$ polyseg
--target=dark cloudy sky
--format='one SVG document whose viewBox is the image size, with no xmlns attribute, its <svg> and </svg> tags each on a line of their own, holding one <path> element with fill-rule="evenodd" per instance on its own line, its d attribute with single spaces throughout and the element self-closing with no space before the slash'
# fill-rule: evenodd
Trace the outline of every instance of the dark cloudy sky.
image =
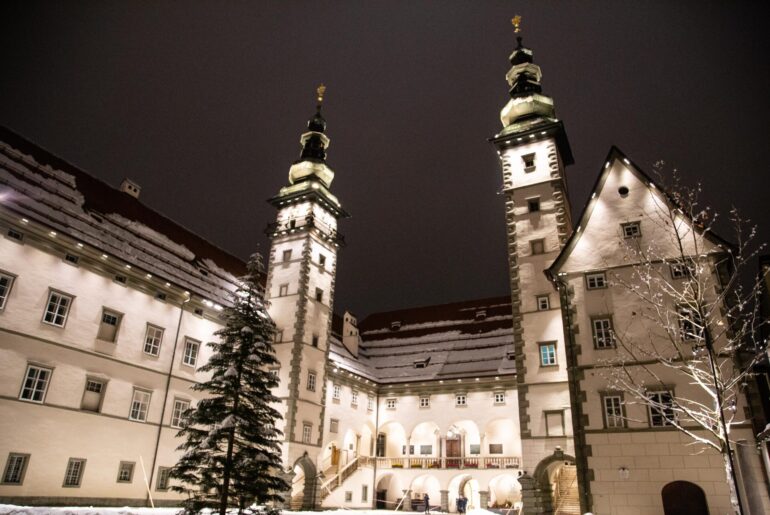
<svg viewBox="0 0 770 515">
<path fill-rule="evenodd" d="M 500 166 L 487 138 L 500 130 L 499 111 L 507 100 L 506 71 L 514 40 L 510 19 L 516 12 L 524 16 L 524 38 L 543 70 L 543 90 L 555 98 L 558 116 L 564 120 L 577 164 L 567 169 L 573 212 L 580 211 L 611 144 L 616 144 L 643 168 L 660 159 L 680 169 L 688 182 L 701 181 L 710 203 L 723 212 L 733 203 L 762 225 L 761 238 L 770 241 L 770 208 L 768 204 L 768 116 L 770 112 L 770 38 L 762 2 L 632 2 L 394 1 L 382 2 L 349 1 L 267 2 L 3 2 L 0 6 L 0 122 L 115 186 L 126 176 L 140 183 L 144 202 L 242 258 L 269 245 L 262 231 L 275 212 L 265 201 L 287 182 L 288 167 L 299 155 L 299 136 L 314 108 L 314 89 L 320 81 L 328 85 L 325 113 L 332 142 L 328 162 L 338 172 L 332 188 L 353 216 L 340 227 L 348 240 L 338 267 L 336 310 L 349 309 L 362 316 L 373 311 L 507 294 L 507 277 Z"/>
</svg>

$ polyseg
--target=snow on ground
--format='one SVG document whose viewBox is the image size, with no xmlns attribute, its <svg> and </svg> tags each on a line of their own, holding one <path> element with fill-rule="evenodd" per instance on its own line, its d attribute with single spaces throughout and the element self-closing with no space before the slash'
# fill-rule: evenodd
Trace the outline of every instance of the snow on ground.
<svg viewBox="0 0 770 515">
<path fill-rule="evenodd" d="M 181 510 L 178 508 L 156 508 L 134 507 L 32 507 L 0 504 L 0 515 L 175 515 Z M 323 515 L 370 515 L 422 515 L 422 512 L 411 512 L 387 510 L 363 510 L 338 509 L 322 511 Z M 282 515 L 319 515 L 319 512 L 309 511 L 285 511 Z M 467 510 L 468 515 L 498 515 L 495 513 L 480 509 Z M 442 512 L 430 511 L 434 515 Z M 204 514 L 210 513 L 204 510 Z"/>
</svg>

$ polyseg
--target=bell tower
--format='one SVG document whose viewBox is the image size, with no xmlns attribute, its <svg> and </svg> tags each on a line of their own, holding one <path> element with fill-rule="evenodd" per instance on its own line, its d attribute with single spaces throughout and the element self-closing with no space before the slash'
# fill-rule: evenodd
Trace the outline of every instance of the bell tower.
<svg viewBox="0 0 770 515">
<path fill-rule="evenodd" d="M 518 400 L 524 469 L 531 475 L 544 459 L 561 452 L 574 456 L 566 356 L 559 297 L 543 273 L 558 255 L 572 230 L 564 170 L 573 160 L 563 123 L 556 117 L 553 99 L 541 92 L 541 68 L 533 62 L 533 51 L 524 46 L 520 35 L 516 47 L 510 57 L 511 68 L 506 75 L 510 99 L 500 113 L 503 129 L 490 140 L 496 148 L 502 167 L 510 282 L 513 309 L 514 349 L 518 387 Z M 513 21 L 518 33 L 520 20 L 518 16 Z"/>
<path fill-rule="evenodd" d="M 335 174 L 326 163 L 326 154 L 330 141 L 326 133 L 326 122 L 320 112 L 326 87 L 318 87 L 317 108 L 300 139 L 302 149 L 299 159 L 290 167 L 287 185 L 268 201 L 278 210 L 276 222 L 269 225 L 266 231 L 271 240 L 266 287 L 269 313 L 276 325 L 275 348 L 280 365 L 278 390 L 274 393 L 280 398 L 285 422 L 283 450 L 284 467 L 291 468 L 306 452 L 311 461 L 315 461 L 322 445 L 325 390 L 325 366 L 329 351 L 328 338 L 331 327 L 337 254 L 345 239 L 337 231 L 338 219 L 349 216 L 329 189 Z"/>
</svg>

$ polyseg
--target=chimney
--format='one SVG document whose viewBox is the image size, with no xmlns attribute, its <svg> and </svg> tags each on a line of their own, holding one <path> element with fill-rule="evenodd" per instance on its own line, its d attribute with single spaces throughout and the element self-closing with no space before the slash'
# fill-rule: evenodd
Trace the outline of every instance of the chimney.
<svg viewBox="0 0 770 515">
<path fill-rule="evenodd" d="M 133 197 L 138 199 L 140 194 L 141 188 L 138 184 L 131 180 L 126 177 L 122 182 L 119 190 L 130 195 Z"/>
</svg>

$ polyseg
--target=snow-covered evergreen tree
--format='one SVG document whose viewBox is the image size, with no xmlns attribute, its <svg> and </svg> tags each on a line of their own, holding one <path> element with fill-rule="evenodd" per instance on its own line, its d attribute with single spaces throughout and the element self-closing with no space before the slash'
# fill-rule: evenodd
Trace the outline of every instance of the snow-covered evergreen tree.
<svg viewBox="0 0 770 515">
<path fill-rule="evenodd" d="M 233 296 L 233 306 L 225 308 L 222 315 L 226 326 L 216 333 L 220 341 L 207 344 L 214 350 L 211 359 L 199 370 L 212 373 L 210 380 L 194 385 L 193 389 L 209 395 L 186 413 L 188 423 L 178 434 L 186 439 L 179 449 L 186 451 L 170 474 L 182 484 L 173 488 L 190 496 L 185 504 L 185 512 L 196 513 L 205 508 L 211 508 L 224 515 L 228 508 L 237 508 L 239 513 L 255 503 L 282 501 L 279 493 L 289 488 L 281 476 L 281 453 L 279 439 L 282 433 L 276 426 L 282 416 L 271 405 L 279 400 L 270 393 L 278 384 L 276 375 L 270 370 L 277 362 L 272 345 L 275 328 L 266 311 L 263 299 L 263 290 L 259 283 L 262 266 L 259 256 L 255 254 L 247 263 L 247 272 Z"/>
</svg>

